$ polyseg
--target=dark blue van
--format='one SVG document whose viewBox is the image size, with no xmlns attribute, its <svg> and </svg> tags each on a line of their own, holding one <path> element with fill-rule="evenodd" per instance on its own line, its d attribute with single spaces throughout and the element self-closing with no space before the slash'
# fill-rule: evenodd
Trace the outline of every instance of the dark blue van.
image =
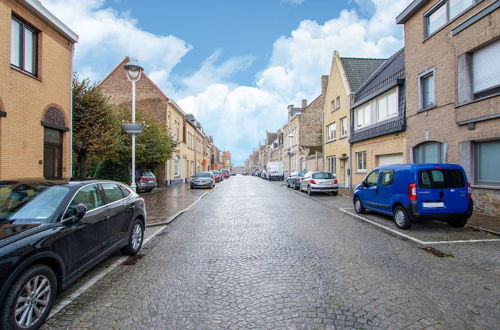
<svg viewBox="0 0 500 330">
<path fill-rule="evenodd" d="M 361 214 L 369 210 L 393 216 L 396 226 L 402 229 L 409 229 L 413 220 L 444 220 L 450 225 L 456 227 L 463 227 L 472 214 L 473 208 L 470 185 L 467 180 L 466 174 L 461 166 L 454 164 L 405 164 L 383 166 L 375 169 L 367 175 L 363 182 L 354 189 L 353 201 L 356 212 Z"/>
</svg>

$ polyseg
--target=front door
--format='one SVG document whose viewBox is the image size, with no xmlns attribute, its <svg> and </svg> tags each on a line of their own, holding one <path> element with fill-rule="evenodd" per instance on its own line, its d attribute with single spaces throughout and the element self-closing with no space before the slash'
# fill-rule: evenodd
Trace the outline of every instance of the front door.
<svg viewBox="0 0 500 330">
<path fill-rule="evenodd" d="M 349 189 L 350 177 L 350 175 L 349 162 L 347 158 L 345 161 L 344 159 L 344 187 Z"/>
<path fill-rule="evenodd" d="M 52 179 L 57 178 L 62 178 L 62 132 L 58 130 L 48 128 L 44 128 L 44 167 L 43 171 L 44 177 Z"/>
</svg>

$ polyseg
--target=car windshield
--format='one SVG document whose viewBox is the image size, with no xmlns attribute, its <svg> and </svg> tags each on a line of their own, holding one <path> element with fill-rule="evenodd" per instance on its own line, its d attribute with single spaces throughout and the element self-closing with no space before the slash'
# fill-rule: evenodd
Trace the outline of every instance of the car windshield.
<svg viewBox="0 0 500 330">
<path fill-rule="evenodd" d="M 317 173 L 314 173 L 312 176 L 313 179 L 333 179 L 333 175 L 331 173 L 325 172 L 321 172 Z"/>
<path fill-rule="evenodd" d="M 199 173 L 198 173 L 194 176 L 199 177 L 211 177 L 211 173 L 207 172 L 201 172 Z"/>
<path fill-rule="evenodd" d="M 4 222 L 11 223 L 17 222 L 20 223 L 45 223 L 50 222 L 60 204 L 68 194 L 70 190 L 68 187 L 54 185 L 47 183 L 26 184 L 17 182 L 0 183 L 0 223 Z"/>
<path fill-rule="evenodd" d="M 306 171 L 300 171 L 302 172 L 298 172 L 297 176 L 302 177 L 308 172 Z"/>
</svg>

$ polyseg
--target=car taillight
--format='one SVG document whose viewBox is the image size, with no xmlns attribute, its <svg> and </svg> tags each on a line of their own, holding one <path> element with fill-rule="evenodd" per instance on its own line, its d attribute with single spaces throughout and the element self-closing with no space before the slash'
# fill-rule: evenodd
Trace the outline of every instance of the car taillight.
<svg viewBox="0 0 500 330">
<path fill-rule="evenodd" d="M 472 191 L 470 183 L 467 184 L 468 194 L 468 198 L 471 199 L 472 199 Z"/>
<path fill-rule="evenodd" d="M 410 201 L 416 201 L 417 199 L 416 189 L 416 185 L 417 184 L 413 183 L 408 186 L 408 193 Z"/>
<path fill-rule="evenodd" d="M 313 179 L 311 179 L 310 182 L 312 184 L 317 184 L 315 180 Z"/>
<path fill-rule="evenodd" d="M 333 179 L 333 184 L 338 184 L 338 182 L 336 178 L 334 181 Z"/>
<path fill-rule="evenodd" d="M 146 177 L 141 177 L 140 176 L 139 181 L 148 181 L 148 178 Z"/>
</svg>

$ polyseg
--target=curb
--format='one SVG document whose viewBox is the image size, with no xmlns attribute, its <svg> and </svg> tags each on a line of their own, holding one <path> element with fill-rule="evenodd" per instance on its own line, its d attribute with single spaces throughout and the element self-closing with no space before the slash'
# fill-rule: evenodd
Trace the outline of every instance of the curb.
<svg viewBox="0 0 500 330">
<path fill-rule="evenodd" d="M 467 224 L 465 226 L 466 229 L 469 228 L 473 230 L 476 230 L 499 236 L 500 236 L 500 232 L 486 228 L 479 226 L 475 225 L 471 225 Z"/>
<path fill-rule="evenodd" d="M 187 207 L 171 216 L 165 221 L 156 223 L 146 224 L 146 227 L 151 227 L 168 225 L 170 223 L 182 214 L 189 210 L 210 192 L 211 191 L 206 191 L 208 192 L 203 193 L 200 197 Z"/>
</svg>

